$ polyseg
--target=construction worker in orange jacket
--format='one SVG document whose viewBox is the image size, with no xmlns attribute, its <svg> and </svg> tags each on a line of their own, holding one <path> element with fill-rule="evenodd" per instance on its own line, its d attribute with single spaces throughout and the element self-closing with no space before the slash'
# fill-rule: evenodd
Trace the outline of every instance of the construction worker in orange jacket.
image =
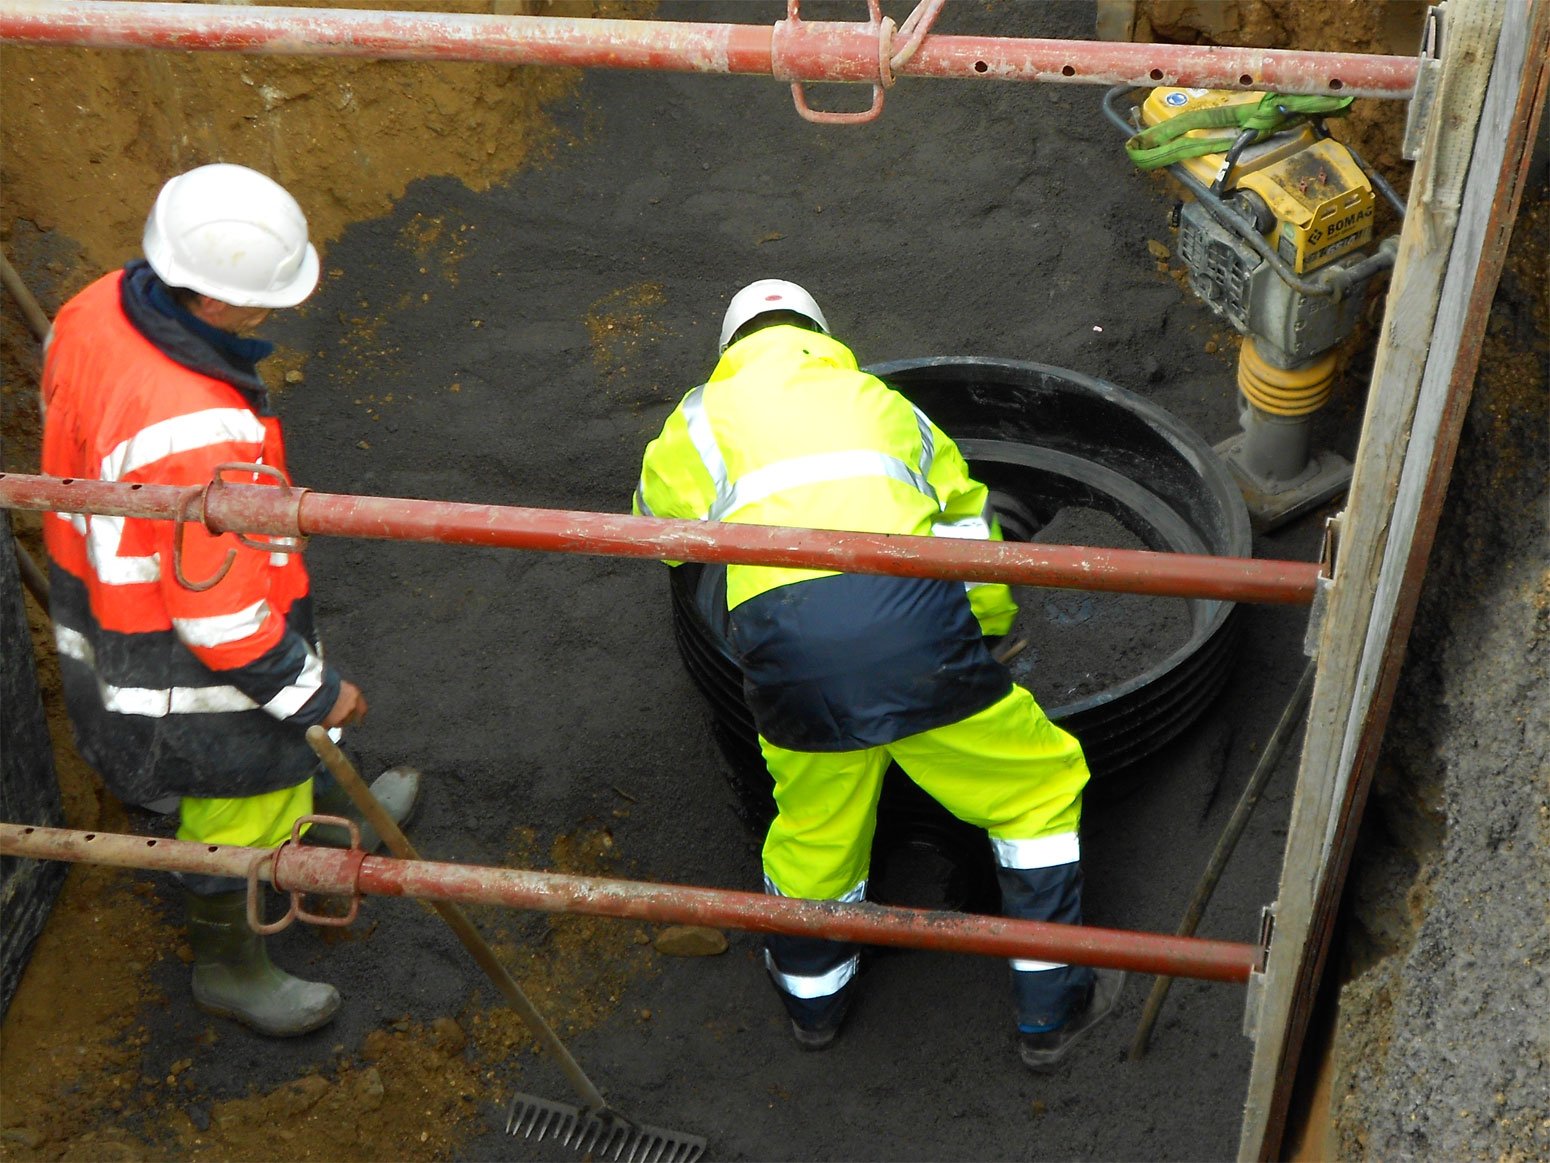
<svg viewBox="0 0 1550 1163">
<path fill-rule="evenodd" d="M 326 775 L 304 737 L 314 723 L 334 730 L 360 722 L 368 709 L 363 692 L 325 663 L 313 623 L 309 578 L 297 545 L 275 542 L 256 547 L 230 534 L 212 535 L 201 525 L 111 516 L 55 512 L 43 522 L 52 578 L 51 608 L 65 696 L 81 752 L 123 801 L 179 808 L 178 838 L 202 843 L 274 847 L 289 837 L 295 820 L 314 811 L 350 816 L 348 797 Z M 223 463 L 262 467 L 223 474 L 228 481 L 274 485 L 288 480 L 282 430 L 256 366 L 273 345 L 244 335 L 274 310 L 300 304 L 316 286 L 320 263 L 299 204 L 273 180 L 243 166 L 203 165 L 165 183 L 150 214 L 143 237 L 145 258 L 97 280 L 60 309 L 46 347 L 42 386 L 44 417 L 42 470 L 60 477 L 185 486 L 205 485 Z M 271 964 L 263 942 L 247 925 L 244 882 L 213 876 L 185 876 L 194 997 L 201 1010 L 231 1017 L 268 1036 L 300 1035 L 329 1021 L 341 1001 L 333 986 L 294 978 Z M 418 773 L 398 768 L 373 783 L 373 792 L 394 817 L 406 818 L 418 793 Z M 339 836 L 314 827 L 312 839 L 338 842 Z"/>
<path fill-rule="evenodd" d="M 726 567 L 730 639 L 773 783 L 777 813 L 762 847 L 766 891 L 784 896 L 855 903 L 865 898 L 880 785 L 891 760 L 949 812 L 989 832 L 1006 914 L 1023 919 L 1081 922 L 1078 824 L 1088 770 L 1078 741 L 1048 720 L 1034 699 L 991 654 L 983 636 L 1006 634 L 1017 611 L 1007 586 L 735 564 Z M 830 336 L 826 318 L 806 289 L 784 280 L 764 279 L 735 294 L 723 319 L 720 360 L 706 383 L 687 394 L 646 451 L 633 510 L 650 516 L 959 538 L 1000 536 L 985 486 L 973 479 L 955 443 L 900 394 L 859 369 L 852 351 Z M 1020 959 L 1011 962 L 1019 1057 L 1034 1071 L 1051 1071 L 1115 1005 L 1124 977 L 1115 971 Z M 766 964 L 802 1049 L 821 1050 L 833 1043 L 855 994 L 859 950 L 849 943 L 776 935 L 767 940 Z"/>
</svg>

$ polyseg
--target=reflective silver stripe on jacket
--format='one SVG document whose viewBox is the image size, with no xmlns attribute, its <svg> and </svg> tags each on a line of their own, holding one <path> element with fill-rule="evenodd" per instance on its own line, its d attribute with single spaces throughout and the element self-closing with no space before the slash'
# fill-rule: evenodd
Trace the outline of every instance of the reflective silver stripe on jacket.
<svg viewBox="0 0 1550 1163">
<path fill-rule="evenodd" d="M 234 686 L 150 688 L 122 687 L 107 683 L 98 676 L 97 683 L 104 708 L 115 713 L 159 718 L 171 714 L 214 713 L 256 710 L 257 704 Z M 56 644 L 61 655 L 83 663 L 95 670 L 95 656 L 90 642 L 80 632 L 59 625 L 56 629 Z"/>
<path fill-rule="evenodd" d="M 831 483 L 870 477 L 886 477 L 907 485 L 936 501 L 935 493 L 927 481 L 899 459 L 864 449 L 806 455 L 775 462 L 749 472 L 725 493 L 718 487 L 718 501 L 709 514 L 710 520 L 723 520 L 740 509 L 796 487 Z"/>
<path fill-rule="evenodd" d="M 160 554 L 144 556 L 121 556 L 119 552 L 125 524 L 124 516 L 98 514 L 87 517 L 87 536 L 86 547 L 88 560 L 99 580 L 105 585 L 130 585 L 159 581 L 161 574 Z"/>
<path fill-rule="evenodd" d="M 1043 972 L 1067 967 L 1067 963 L 1060 963 L 1030 960 L 1010 959 L 1011 968 L 1015 971 L 1022 972 Z"/>
<path fill-rule="evenodd" d="M 234 613 L 190 618 L 172 618 L 172 624 L 180 640 L 190 646 L 211 648 L 243 640 L 258 632 L 269 616 L 270 608 L 267 599 L 260 600 Z"/>
<path fill-rule="evenodd" d="M 228 685 L 205 687 L 176 687 L 161 689 L 116 687 L 98 680 L 104 707 L 117 713 L 157 718 L 172 714 L 225 713 L 256 709 L 257 704 L 236 688 Z"/>
<path fill-rule="evenodd" d="M 173 455 L 222 443 L 264 443 L 265 431 L 261 421 L 249 410 L 237 408 L 211 408 L 168 418 L 148 425 L 120 443 L 102 460 L 99 469 L 100 480 L 118 481 L 128 474 Z"/>
<path fill-rule="evenodd" d="M 715 496 L 703 519 L 722 521 L 744 507 L 795 487 L 880 476 L 907 484 L 939 506 L 940 501 L 928 478 L 935 454 L 928 421 L 918 409 L 914 409 L 923 448 L 918 466 L 913 467 L 896 457 L 866 449 L 819 453 L 777 461 L 748 473 L 734 485 L 717 441 L 704 402 L 704 384 L 687 394 L 682 404 L 688 436 L 715 488 Z"/>
<path fill-rule="evenodd" d="M 321 687 L 324 674 L 322 658 L 308 650 L 301 672 L 293 681 L 278 692 L 262 707 L 265 711 L 279 719 L 289 718 L 299 712 L 305 704 Z"/>
<path fill-rule="evenodd" d="M 946 538 L 974 540 L 988 540 L 991 532 L 991 512 L 988 503 L 980 514 L 952 521 L 943 521 L 935 523 L 931 535 Z"/>
<path fill-rule="evenodd" d="M 159 688 L 120 687 L 106 682 L 99 677 L 97 683 L 104 707 L 117 713 L 159 718 L 171 714 L 242 712 L 257 709 L 260 705 L 236 687 L 229 685 Z M 324 672 L 322 658 L 308 650 L 306 661 L 298 677 L 274 695 L 262 708 L 274 717 L 284 719 L 296 714 L 321 686 Z M 60 654 L 96 669 L 95 654 L 90 642 L 79 632 L 64 626 L 56 626 L 56 643 Z"/>
</svg>

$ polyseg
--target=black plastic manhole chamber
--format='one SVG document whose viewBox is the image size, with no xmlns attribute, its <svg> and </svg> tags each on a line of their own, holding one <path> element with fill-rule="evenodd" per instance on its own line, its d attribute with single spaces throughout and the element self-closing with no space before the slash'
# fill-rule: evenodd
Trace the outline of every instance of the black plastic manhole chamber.
<svg viewBox="0 0 1550 1163">
<path fill-rule="evenodd" d="M 1241 557 L 1252 556 L 1251 528 L 1241 494 L 1207 442 L 1168 413 L 1115 385 L 1067 370 L 1032 363 L 972 357 L 940 357 L 888 363 L 867 368 L 912 400 L 958 443 L 977 479 L 988 485 L 1007 539 Z M 1008 665 L 1056 722 L 1079 738 L 1099 781 L 1155 752 L 1194 722 L 1225 684 L 1239 637 L 1234 603 L 1019 588 L 1019 619 L 1007 641 L 1027 640 Z M 983 832 L 951 817 L 894 767 L 884 782 L 873 861 L 873 899 L 925 907 L 994 908 L 994 879 Z M 714 729 L 743 820 L 761 831 L 773 816 L 772 785 L 758 750 L 753 722 L 743 699 L 740 674 L 727 645 L 724 566 L 689 563 L 670 571 L 675 637 L 685 666 L 712 709 Z"/>
</svg>

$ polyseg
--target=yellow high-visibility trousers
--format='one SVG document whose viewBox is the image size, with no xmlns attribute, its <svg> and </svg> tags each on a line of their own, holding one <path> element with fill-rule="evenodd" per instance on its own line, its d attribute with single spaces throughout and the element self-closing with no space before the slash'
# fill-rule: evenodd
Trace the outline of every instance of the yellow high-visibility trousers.
<svg viewBox="0 0 1550 1163">
<path fill-rule="evenodd" d="M 1078 740 L 1049 721 L 1029 691 L 1015 684 L 1007 695 L 988 708 L 955 723 L 862 751 L 800 752 L 783 749 L 761 738 L 761 748 L 774 781 L 778 814 L 767 835 L 763 850 L 764 874 L 781 895 L 824 900 L 840 899 L 867 879 L 882 780 L 891 760 L 952 815 L 989 831 L 992 841 L 1035 841 L 1076 834 L 1080 820 L 1082 792 L 1090 777 Z"/>
<path fill-rule="evenodd" d="M 252 796 L 231 798 L 207 798 L 185 797 L 181 799 L 178 839 L 203 843 L 258 847 L 276 847 L 290 837 L 294 821 L 302 816 L 311 814 L 313 809 L 313 782 L 311 777 L 292 787 Z"/>
<path fill-rule="evenodd" d="M 960 721 L 866 750 L 820 753 L 791 751 L 760 740 L 773 779 L 778 813 L 766 837 L 762 856 L 767 891 L 784 896 L 856 902 L 864 897 L 882 782 L 891 760 L 955 817 L 988 830 L 1006 915 L 1078 925 L 1082 919 L 1078 831 L 1082 793 L 1090 775 L 1077 739 L 1050 722 L 1027 689 L 1017 687 L 990 707 Z M 860 967 L 859 951 L 853 943 L 772 934 L 766 941 L 766 965 L 786 1010 L 799 1028 L 819 1031 L 842 1019 Z M 1013 992 L 1019 1029 L 1032 1032 L 1057 1028 L 1082 1002 L 1093 978 L 1090 969 L 1058 963 L 1012 959 Z"/>
</svg>

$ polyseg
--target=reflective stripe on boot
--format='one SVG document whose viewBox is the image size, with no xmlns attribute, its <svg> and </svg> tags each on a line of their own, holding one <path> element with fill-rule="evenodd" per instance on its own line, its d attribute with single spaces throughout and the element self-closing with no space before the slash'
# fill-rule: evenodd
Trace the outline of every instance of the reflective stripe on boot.
<svg viewBox="0 0 1550 1163">
<path fill-rule="evenodd" d="M 332 985 L 302 980 L 286 973 L 271 963 L 264 941 L 248 927 L 245 892 L 202 895 L 185 892 L 189 940 L 194 954 L 193 995 L 197 1006 L 204 1012 L 233 1019 L 270 1038 L 303 1035 L 327 1023 L 339 1008 L 340 995 Z"/>
</svg>

